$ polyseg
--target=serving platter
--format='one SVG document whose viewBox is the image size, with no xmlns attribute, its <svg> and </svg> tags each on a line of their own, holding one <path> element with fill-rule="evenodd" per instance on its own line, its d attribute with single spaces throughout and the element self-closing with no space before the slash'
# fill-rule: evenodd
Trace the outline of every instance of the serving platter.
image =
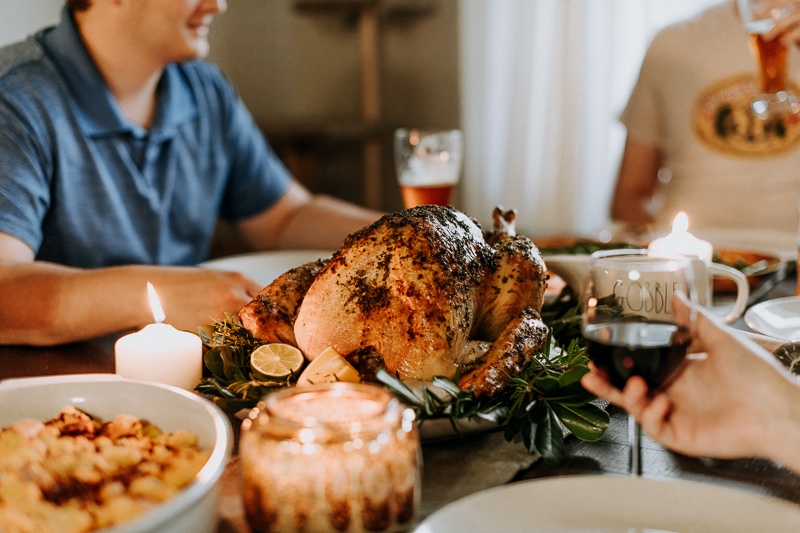
<svg viewBox="0 0 800 533">
<path fill-rule="evenodd" d="M 711 242 L 715 250 L 729 249 L 734 250 L 741 250 L 778 257 L 783 262 L 795 261 L 797 257 L 797 237 L 796 232 L 773 231 L 762 228 L 756 228 L 750 229 L 738 227 L 729 229 L 709 228 L 694 228 L 690 231 L 697 237 Z"/>
<path fill-rule="evenodd" d="M 748 490 L 707 483 L 637 477 L 625 477 L 605 475 L 548 478 L 514 483 L 476 493 L 450 504 L 429 516 L 415 529 L 415 533 L 476 533 L 488 531 L 502 531 L 506 533 L 549 532 L 568 533 L 631 532 L 702 532 L 707 533 L 739 531 L 797 531 L 800 520 L 800 506 Z"/>
<path fill-rule="evenodd" d="M 714 253 L 713 261 L 737 269 L 746 275 L 751 292 L 761 285 L 768 276 L 785 267 L 786 263 L 776 255 L 764 252 L 729 248 L 722 248 Z M 736 287 L 732 280 L 716 277 L 713 282 L 714 293 L 736 293 Z"/>
<path fill-rule="evenodd" d="M 748 309 L 744 316 L 745 323 L 755 332 L 774 338 L 786 341 L 793 341 L 800 340 L 800 297 L 791 297 L 777 298 L 760 303 Z"/>
</svg>

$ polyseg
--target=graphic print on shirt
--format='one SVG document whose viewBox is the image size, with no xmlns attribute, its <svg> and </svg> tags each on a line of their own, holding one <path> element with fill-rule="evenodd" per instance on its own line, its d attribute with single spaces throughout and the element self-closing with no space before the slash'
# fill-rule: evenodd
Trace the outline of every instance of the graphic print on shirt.
<svg viewBox="0 0 800 533">
<path fill-rule="evenodd" d="M 694 127 L 701 140 L 712 149 L 732 155 L 761 157 L 775 155 L 794 149 L 800 141 L 800 115 L 771 117 L 762 120 L 752 109 L 751 103 L 759 94 L 760 81 L 756 75 L 746 74 L 724 80 L 712 86 L 701 94 L 694 112 Z M 800 88 L 792 81 L 791 86 L 796 94 L 800 94 Z"/>
</svg>

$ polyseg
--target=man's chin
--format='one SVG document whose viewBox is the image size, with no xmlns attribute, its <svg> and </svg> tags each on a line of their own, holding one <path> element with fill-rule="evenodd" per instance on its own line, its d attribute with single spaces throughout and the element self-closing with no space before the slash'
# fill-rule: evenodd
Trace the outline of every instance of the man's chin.
<svg viewBox="0 0 800 533">
<path fill-rule="evenodd" d="M 209 54 L 210 50 L 210 44 L 205 40 L 201 42 L 194 42 L 188 47 L 184 51 L 181 57 L 177 58 L 175 62 L 180 62 L 206 58 Z"/>
<path fill-rule="evenodd" d="M 195 49 L 196 53 L 195 55 L 195 59 L 201 59 L 205 58 L 209 55 L 210 51 L 210 46 L 207 40 L 203 40 L 195 44 Z"/>
</svg>

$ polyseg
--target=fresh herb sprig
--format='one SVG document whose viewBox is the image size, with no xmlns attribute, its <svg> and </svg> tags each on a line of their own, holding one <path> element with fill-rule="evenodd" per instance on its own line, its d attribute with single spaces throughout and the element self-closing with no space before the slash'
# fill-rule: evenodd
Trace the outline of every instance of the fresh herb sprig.
<svg viewBox="0 0 800 533">
<path fill-rule="evenodd" d="M 431 387 L 423 385 L 420 391 L 414 391 L 402 381 L 384 371 L 378 373 L 378 380 L 414 409 L 419 422 L 439 418 L 448 418 L 457 432 L 459 420 L 477 417 L 505 425 L 504 435 L 507 441 L 520 440 L 531 453 L 538 453 L 549 462 L 557 464 L 563 459 L 565 429 L 580 439 L 590 441 L 598 440 L 608 427 L 609 414 L 594 403 L 596 398 L 584 390 L 579 379 L 588 371 L 586 351 L 578 339 L 572 339 L 567 346 L 556 346 L 552 327 L 545 346 L 530 362 L 519 375 L 510 377 L 510 386 L 501 396 L 487 400 L 476 399 L 472 392 L 460 390 L 454 381 L 444 377 L 435 377 Z"/>
<path fill-rule="evenodd" d="M 217 405 L 226 412 L 234 413 L 244 408 L 251 408 L 264 396 L 277 389 L 291 384 L 290 380 L 274 380 L 266 381 L 253 375 L 250 365 L 250 355 L 256 348 L 265 343 L 255 337 L 243 326 L 237 317 L 226 314 L 225 319 L 219 320 L 212 324 L 199 327 L 198 332 L 203 344 L 207 349 L 204 355 L 204 364 L 210 375 L 202 380 L 195 390 L 201 393 L 212 397 Z"/>
<path fill-rule="evenodd" d="M 571 340 L 580 338 L 581 334 L 580 328 L 581 318 L 579 305 L 577 305 L 577 298 L 571 287 L 565 285 L 558 297 L 544 305 L 540 314 L 543 321 L 551 330 L 551 337 L 557 339 L 562 339 L 562 342 L 570 342 Z"/>
<path fill-rule="evenodd" d="M 508 400 L 509 414 L 505 432 L 506 440 L 520 438 L 530 452 L 539 452 L 550 463 L 559 463 L 564 455 L 564 428 L 580 439 L 587 441 L 596 441 L 603 435 L 609 424 L 609 414 L 594 403 L 596 398 L 585 390 L 580 383 L 581 377 L 588 372 L 586 349 L 578 339 L 572 339 L 567 346 L 553 346 L 554 338 L 551 334 L 544 351 L 535 356 L 530 364 L 518 375 L 511 378 L 512 385 Z"/>
<path fill-rule="evenodd" d="M 563 255 L 586 254 L 591 254 L 596 251 L 603 250 L 625 248 L 633 248 L 638 247 L 634 244 L 619 241 L 603 242 L 598 240 L 586 238 L 588 239 L 578 239 L 571 242 L 565 242 L 561 244 L 552 244 L 546 243 L 542 246 L 538 246 L 539 251 L 544 257 L 546 263 L 547 255 Z"/>
</svg>

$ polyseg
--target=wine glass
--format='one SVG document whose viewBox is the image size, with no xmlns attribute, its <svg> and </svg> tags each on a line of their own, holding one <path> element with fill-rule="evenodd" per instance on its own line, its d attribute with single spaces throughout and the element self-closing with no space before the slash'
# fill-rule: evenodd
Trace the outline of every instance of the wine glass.
<svg viewBox="0 0 800 533">
<path fill-rule="evenodd" d="M 592 254 L 581 301 L 582 317 L 582 333 L 590 358 L 599 372 L 603 373 L 613 385 L 622 389 L 630 376 L 637 375 L 643 377 L 651 391 L 666 384 L 683 362 L 691 339 L 690 330 L 677 322 L 672 310 L 672 295 L 677 292 L 683 293 L 694 304 L 697 300 L 691 260 L 687 257 L 637 249 L 599 251 Z M 641 475 L 640 427 L 634 418 L 629 415 L 630 474 Z"/>
<path fill-rule="evenodd" d="M 787 48 L 779 38 L 768 40 L 764 39 L 764 35 L 770 32 L 778 21 L 795 11 L 798 7 L 795 0 L 737 0 L 738 11 L 746 30 L 750 37 L 751 47 L 759 67 L 761 82 L 761 94 L 750 104 L 756 115 L 763 119 L 778 116 L 794 115 L 800 112 L 800 103 L 796 94 L 789 86 L 787 79 Z"/>
<path fill-rule="evenodd" d="M 434 131 L 401 128 L 395 131 L 394 152 L 398 178 L 405 209 L 419 205 L 430 204 L 445 206 L 450 205 L 452 200 L 452 192 L 459 179 L 464 149 L 462 132 L 457 129 Z"/>
</svg>

